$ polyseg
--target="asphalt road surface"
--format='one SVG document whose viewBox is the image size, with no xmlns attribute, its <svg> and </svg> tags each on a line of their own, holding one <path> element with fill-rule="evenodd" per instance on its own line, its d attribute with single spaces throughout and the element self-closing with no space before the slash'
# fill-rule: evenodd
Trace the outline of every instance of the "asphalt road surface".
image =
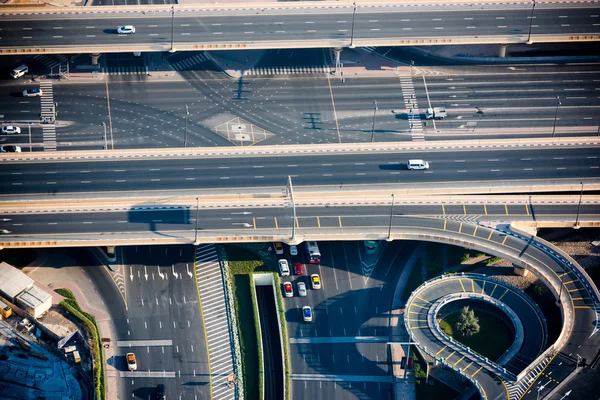
<svg viewBox="0 0 600 400">
<path fill-rule="evenodd" d="M 541 3 L 535 9 L 534 20 L 530 20 L 532 8 L 529 4 L 481 5 L 475 8 L 469 6 L 411 5 L 386 6 L 384 10 L 377 6 L 309 7 L 283 10 L 267 8 L 227 11 L 176 11 L 173 20 L 170 9 L 150 12 L 113 12 L 104 14 L 96 10 L 80 13 L 74 18 L 68 15 L 55 14 L 45 15 L 4 16 L 1 47 L 63 47 L 75 50 L 77 46 L 158 45 L 170 48 L 171 44 L 200 43 L 207 44 L 276 42 L 281 49 L 292 43 L 301 43 L 303 47 L 325 42 L 346 45 L 363 42 L 370 45 L 369 39 L 409 39 L 422 38 L 443 39 L 489 37 L 504 38 L 513 37 L 526 42 L 531 27 L 533 37 L 547 35 L 597 34 L 600 30 L 595 25 L 598 9 L 575 5 L 547 4 Z M 136 25 L 136 33 L 131 35 L 117 35 L 117 27 L 126 24 Z"/>
<path fill-rule="evenodd" d="M 292 368 L 292 390 L 294 397 L 321 399 L 382 399 L 391 398 L 391 385 L 387 344 L 390 333 L 389 313 L 396 282 L 404 264 L 411 255 L 414 244 L 410 242 L 381 243 L 376 254 L 366 254 L 362 242 L 319 242 L 319 248 L 322 256 L 320 265 L 306 264 L 302 250 L 300 256 L 288 258 L 293 266 L 295 262 L 303 262 L 303 274 L 280 278 L 281 282 L 290 281 L 294 288 L 294 298 L 283 298 L 290 343 L 290 353 Z M 303 322 L 301 308 L 307 304 L 313 308 L 313 323 Z M 320 274 L 323 289 L 312 290 L 309 279 L 311 274 Z M 297 286 L 298 282 L 305 282 L 308 292 L 306 297 L 298 297 Z M 364 337 L 372 339 L 360 341 L 357 337 Z"/>
<path fill-rule="evenodd" d="M 4 162 L 0 167 L 0 191 L 5 195 L 45 194 L 161 190 L 208 188 L 217 189 L 230 188 L 283 187 L 291 175 L 295 187 L 308 186 L 330 186 L 369 184 L 419 183 L 426 184 L 440 182 L 485 183 L 499 180 L 516 182 L 529 179 L 585 179 L 598 177 L 599 159 L 595 147 L 570 146 L 566 148 L 491 149 L 487 150 L 410 151 L 405 154 L 394 153 L 318 155 L 313 154 L 280 156 L 203 158 L 199 157 L 179 157 L 164 159 L 111 159 L 61 162 L 41 160 L 25 163 Z M 424 171 L 408 171 L 405 164 L 409 158 L 427 160 L 431 169 Z"/>
<path fill-rule="evenodd" d="M 136 372 L 128 372 L 124 360 L 120 369 L 120 388 L 122 398 L 146 399 L 154 394 L 157 384 L 164 383 L 167 396 L 175 398 L 208 398 L 210 389 L 209 380 L 208 357 L 197 289 L 193 274 L 194 262 L 194 246 L 134 246 L 121 248 L 121 260 L 125 282 L 125 296 L 127 304 L 127 334 L 120 337 L 119 352 L 123 357 L 129 352 L 135 352 L 138 368 Z"/>
</svg>

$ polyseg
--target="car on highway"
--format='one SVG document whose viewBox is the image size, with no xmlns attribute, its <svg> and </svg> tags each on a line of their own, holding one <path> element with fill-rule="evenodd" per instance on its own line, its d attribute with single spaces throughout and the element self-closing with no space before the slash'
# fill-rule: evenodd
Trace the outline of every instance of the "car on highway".
<svg viewBox="0 0 600 400">
<path fill-rule="evenodd" d="M 311 285 L 312 289 L 320 289 L 322 288 L 321 284 L 321 280 L 319 275 L 317 274 L 312 274 L 311 277 Z"/>
<path fill-rule="evenodd" d="M 133 353 L 128 353 L 127 352 L 126 357 L 128 368 L 130 371 L 134 371 L 137 370 L 137 366 L 135 354 Z"/>
<path fill-rule="evenodd" d="M 156 394 L 156 400 L 166 400 L 165 389 L 165 388 L 164 384 L 159 384 L 157 385 Z"/>
<path fill-rule="evenodd" d="M 306 322 L 312 322 L 313 318 L 312 308 L 309 306 L 304 306 L 302 309 L 303 320 Z"/>
<path fill-rule="evenodd" d="M 1 131 L 2 134 L 19 134 L 21 133 L 21 129 L 19 127 L 13 126 L 3 126 L 0 131 Z"/>
<path fill-rule="evenodd" d="M 19 153 L 21 152 L 21 148 L 19 146 L 11 145 L 2 145 L 4 146 L 0 146 L 0 153 L 4 153 L 15 152 Z"/>
<path fill-rule="evenodd" d="M 33 88 L 25 90 L 23 92 L 22 91 L 23 97 L 38 97 L 42 96 L 43 93 L 41 89 L 36 88 Z"/>
<path fill-rule="evenodd" d="M 298 282 L 297 285 L 298 295 L 301 297 L 305 297 L 307 294 L 306 284 L 303 282 Z"/>
<path fill-rule="evenodd" d="M 298 251 L 297 246 L 293 245 L 291 245 L 289 249 L 291 257 L 292 256 L 296 256 L 298 255 Z"/>
<path fill-rule="evenodd" d="M 134 26 L 130 25 L 124 25 L 126 26 L 121 26 L 117 28 L 117 33 L 122 34 L 132 34 L 136 31 Z"/>
<path fill-rule="evenodd" d="M 422 170 L 429 169 L 429 163 L 426 161 L 418 159 L 413 159 L 415 160 L 409 160 L 407 163 L 407 169 L 410 170 Z"/>
<path fill-rule="evenodd" d="M 284 282 L 283 284 L 284 292 L 284 296 L 287 297 L 293 297 L 293 288 L 291 283 L 289 282 Z"/>
<path fill-rule="evenodd" d="M 294 271 L 295 275 L 302 275 L 303 273 L 303 267 L 302 263 L 298 262 L 296 262 L 294 266 Z"/>
<path fill-rule="evenodd" d="M 278 262 L 279 269 L 281 276 L 288 276 L 290 275 L 290 271 L 288 261 L 285 259 L 279 259 Z"/>
<path fill-rule="evenodd" d="M 284 252 L 283 246 L 281 242 L 276 242 L 274 243 L 275 253 L 278 255 L 282 255 Z"/>
</svg>

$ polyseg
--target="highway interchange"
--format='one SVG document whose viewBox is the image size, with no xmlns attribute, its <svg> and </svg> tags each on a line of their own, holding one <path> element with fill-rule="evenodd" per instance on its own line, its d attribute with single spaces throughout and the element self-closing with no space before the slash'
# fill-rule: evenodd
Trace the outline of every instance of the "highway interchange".
<svg viewBox="0 0 600 400">
<path fill-rule="evenodd" d="M 249 75 L 236 80 L 224 75 L 205 52 L 102 57 L 102 73 L 90 78 L 54 81 L 52 99 L 57 108 L 56 138 L 58 150 L 164 148 L 164 153 L 133 157 L 124 153 L 75 153 L 78 160 L 61 153 L 49 157 L 46 131 L 39 123 L 40 105 L 49 98 L 20 98 L 22 90 L 34 87 L 56 66 L 51 56 L 3 57 L 0 69 L 8 71 L 20 61 L 32 65 L 33 75 L 20 81 L 0 80 L 0 122 L 22 126 L 22 134 L 2 137 L 3 144 L 19 144 L 25 154 L 0 158 L 0 191 L 4 201 L 82 198 L 78 210 L 50 206 L 31 213 L 3 211 L 3 243 L 34 238 L 43 240 L 106 236 L 184 240 L 220 235 L 289 235 L 292 225 L 290 206 L 226 206 L 216 210 L 191 204 L 169 208 L 144 203 L 143 196 L 154 194 L 248 191 L 282 194 L 289 176 L 298 190 L 357 187 L 452 184 L 484 188 L 503 182 L 549 182 L 598 185 L 598 143 L 502 147 L 490 143 L 465 149 L 457 143 L 444 149 L 356 150 L 340 154 L 302 150 L 303 155 L 262 145 L 368 142 L 410 142 L 423 140 L 411 130 L 404 101 L 413 83 L 420 116 L 427 107 L 445 106 L 450 118 L 440 121 L 427 121 L 422 130 L 428 141 L 474 139 L 536 138 L 588 136 L 600 133 L 598 65 L 550 65 L 480 66 L 423 65 L 386 75 L 354 77 L 311 73 L 290 78 L 285 69 L 273 75 Z M 166 8 L 150 13 L 129 13 L 125 22 L 137 25 L 136 35 L 116 35 L 116 21 L 124 21 L 119 12 L 90 11 L 82 19 L 63 14 L 11 17 L 3 23 L 0 48 L 37 46 L 64 47 L 65 53 L 96 45 L 117 47 L 159 45 L 162 49 L 195 43 L 279 42 L 279 47 L 313 47 L 323 39 L 342 44 L 394 39 L 401 29 L 403 41 L 433 36 L 437 39 L 526 41 L 531 11 L 530 4 L 472 7 L 391 6 L 385 11 L 359 5 L 354 21 L 352 5 L 326 11 L 318 7 L 289 12 L 270 7 L 258 12 L 202 12 L 177 10 L 171 26 L 171 11 Z M 414 248 L 414 242 L 396 241 L 385 246 L 374 256 L 365 254 L 360 242 L 321 242 L 322 264 L 305 266 L 304 276 L 290 276 L 293 285 L 316 272 L 322 276 L 323 290 L 309 290 L 307 298 L 284 299 L 290 344 L 293 396 L 333 399 L 386 397 L 391 391 L 387 344 L 390 300 L 400 272 Z M 595 198 L 578 206 L 574 201 L 552 204 L 492 201 L 468 203 L 395 204 L 339 206 L 305 205 L 298 207 L 295 229 L 304 234 L 330 234 L 343 229 L 353 236 L 368 231 L 382 238 L 393 233 L 404 238 L 460 237 L 466 247 L 500 247 L 512 257 L 535 264 L 539 259 L 555 275 L 569 278 L 568 297 L 575 308 L 575 329 L 563 352 L 551 355 L 542 364 L 545 377 L 554 376 L 543 387 L 533 381 L 515 386 L 492 377 L 486 382 L 486 370 L 473 370 L 488 399 L 506 395 L 532 398 L 548 392 L 573 369 L 573 352 L 593 358 L 596 339 L 586 339 L 593 328 L 594 297 L 575 270 L 567 271 L 562 260 L 501 229 L 512 221 L 597 221 L 600 208 Z M 137 351 L 139 370 L 130 373 L 120 364 L 120 396 L 148 398 L 158 382 L 183 398 L 206 397 L 210 388 L 208 356 L 197 290 L 189 270 L 193 264 L 193 247 L 124 247 L 121 255 L 124 309 L 115 312 L 120 352 Z M 571 5 L 541 4 L 536 7 L 532 38 L 598 33 L 598 10 Z M 181 154 L 166 148 L 249 145 L 229 138 L 220 128 L 234 117 L 252 124 L 265 136 L 256 142 L 267 153 Z M 329 50 L 266 51 L 254 67 L 286 64 L 331 65 Z M 142 201 L 130 208 L 114 204 L 101 209 L 85 209 L 85 200 L 106 196 L 125 196 L 136 193 Z M 421 158 L 432 164 L 428 171 L 408 171 L 404 165 L 409 158 Z M 306 303 L 314 308 L 314 323 L 303 323 L 299 309 Z M 445 358 L 455 355 L 434 341 L 428 348 Z M 537 349 L 521 356 L 530 361 L 538 355 L 539 336 L 527 338 Z M 486 291 L 473 281 L 473 292 Z M 368 336 L 370 340 L 356 341 L 355 336 Z M 451 360 L 467 365 L 467 358 Z M 345 382 L 329 377 L 344 376 Z"/>
</svg>

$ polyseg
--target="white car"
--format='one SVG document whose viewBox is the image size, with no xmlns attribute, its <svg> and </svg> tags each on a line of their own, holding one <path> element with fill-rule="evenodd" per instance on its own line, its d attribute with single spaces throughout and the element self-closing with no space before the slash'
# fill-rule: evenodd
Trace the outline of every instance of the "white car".
<svg viewBox="0 0 600 400">
<path fill-rule="evenodd" d="M 4 146 L 0 146 L 0 153 L 8 153 L 12 152 L 21 153 L 21 149 L 19 146 L 11 145 L 2 145 Z"/>
<path fill-rule="evenodd" d="M 313 319 L 313 315 L 312 310 L 310 306 L 304 306 L 302 309 L 303 320 L 306 322 L 312 322 Z"/>
<path fill-rule="evenodd" d="M 4 134 L 19 134 L 21 133 L 21 129 L 19 127 L 13 126 L 3 126 L 1 129 L 1 133 Z"/>
<path fill-rule="evenodd" d="M 297 256 L 298 254 L 297 246 L 293 245 L 292 244 L 289 248 L 290 254 L 292 256 Z"/>
<path fill-rule="evenodd" d="M 134 353 L 127 353 L 126 355 L 126 359 L 128 367 L 129 371 L 133 371 L 137 370 L 137 365 L 136 358 Z"/>
<path fill-rule="evenodd" d="M 42 96 L 43 93 L 41 89 L 36 88 L 33 88 L 25 90 L 23 92 L 22 91 L 23 97 L 38 97 Z"/>
<path fill-rule="evenodd" d="M 304 297 L 307 295 L 306 284 L 303 282 L 298 282 L 297 285 L 298 294 L 300 297 Z"/>
<path fill-rule="evenodd" d="M 407 163 L 407 169 L 410 170 L 424 170 L 429 169 L 429 163 L 426 161 L 420 159 L 417 159 L 413 160 L 409 160 Z"/>
<path fill-rule="evenodd" d="M 288 276 L 290 275 L 290 271 L 288 261 L 285 259 L 279 259 L 278 262 L 278 264 L 281 276 Z"/>
<path fill-rule="evenodd" d="M 122 34 L 131 34 L 135 33 L 135 27 L 131 25 L 124 25 L 126 26 L 122 26 L 118 27 L 117 32 L 117 33 Z"/>
</svg>

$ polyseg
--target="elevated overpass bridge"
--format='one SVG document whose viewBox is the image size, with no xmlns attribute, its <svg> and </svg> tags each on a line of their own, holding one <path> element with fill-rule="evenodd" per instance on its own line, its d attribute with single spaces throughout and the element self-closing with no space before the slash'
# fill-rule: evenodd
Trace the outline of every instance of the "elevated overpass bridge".
<svg viewBox="0 0 600 400">
<path fill-rule="evenodd" d="M 505 258 L 519 268 L 536 274 L 558 299 L 563 323 L 558 339 L 529 357 L 532 361 L 519 372 L 509 367 L 506 371 L 474 354 L 459 372 L 473 381 L 485 399 L 521 399 L 547 367 L 575 355 L 592 359 L 600 343 L 598 329 L 600 296 L 590 277 L 572 258 L 533 234 L 537 226 L 592 227 L 600 226 L 600 184 L 596 170 L 598 138 L 571 138 L 545 142 L 541 140 L 486 141 L 451 143 L 384 143 L 323 146 L 315 150 L 300 146 L 280 146 L 251 148 L 185 149 L 90 152 L 23 153 L 1 158 L 0 167 L 2 248 L 70 246 L 115 246 L 141 244 L 244 242 L 281 240 L 292 244 L 307 240 L 421 240 L 456 245 Z M 423 351 L 452 367 L 460 365 L 442 350 L 446 339 L 436 335 L 436 324 L 425 323 L 417 329 L 426 331 L 426 338 L 413 334 L 413 339 Z M 254 161 L 272 169 L 271 181 L 290 175 L 285 168 L 291 168 L 299 175 L 278 187 L 249 182 L 254 173 Z M 404 171 L 400 159 L 416 156 L 428 159 L 439 175 L 433 177 L 417 171 Z M 458 156 L 474 167 L 476 175 L 459 178 L 448 167 Z M 481 166 L 492 156 L 507 168 L 501 176 L 487 177 Z M 220 185 L 215 171 L 226 168 L 228 179 L 237 167 L 241 184 Z M 525 150 L 527 166 L 539 171 L 537 178 L 523 179 L 519 163 Z M 475 285 L 476 278 L 461 294 L 496 295 Z M 182 181 L 183 166 L 209 182 Z M 321 172 L 325 161 L 339 177 L 332 183 Z M 53 190 L 49 192 L 40 171 L 52 172 Z M 121 188 L 111 179 L 113 168 L 128 185 Z M 568 163 L 559 176 L 547 167 L 552 158 L 553 168 Z M 146 179 L 150 173 L 159 186 L 147 186 Z M 78 171 L 85 169 L 86 182 L 79 182 Z M 408 311 L 417 305 L 409 300 Z M 430 321 L 428 314 L 419 319 Z"/>
<path fill-rule="evenodd" d="M 168 6 L 152 5 L 137 6 L 40 8 L 30 7 L 0 6 L 2 33 L 0 40 L 0 54 L 12 54 L 134 52 L 294 48 L 335 48 L 373 46 L 418 46 L 429 45 L 579 42 L 600 40 L 599 1 L 528 1 L 462 0 L 458 2 L 446 0 L 402 1 L 344 0 L 338 1 L 278 3 L 274 2 L 201 4 Z M 135 25 L 136 33 L 129 35 L 119 35 L 116 28 L 122 25 Z"/>
</svg>

